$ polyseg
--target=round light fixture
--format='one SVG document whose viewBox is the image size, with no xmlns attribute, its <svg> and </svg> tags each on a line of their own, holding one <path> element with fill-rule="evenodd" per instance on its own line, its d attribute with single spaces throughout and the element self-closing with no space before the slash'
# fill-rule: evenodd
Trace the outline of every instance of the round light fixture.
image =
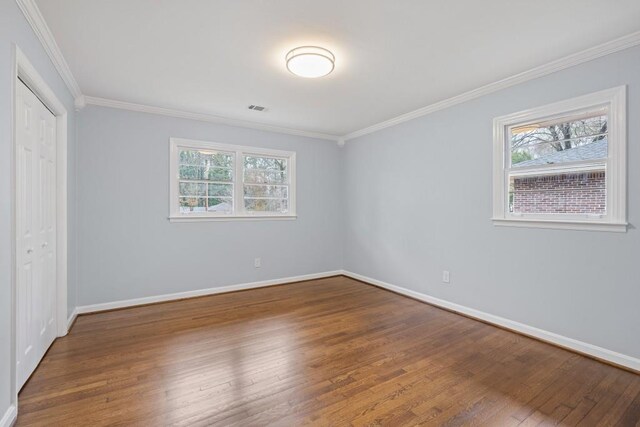
<svg viewBox="0 0 640 427">
<path fill-rule="evenodd" d="M 325 76 L 329 74 L 333 71 L 335 62 L 335 56 L 328 50 L 320 47 L 312 46 L 301 46 L 293 49 L 286 54 L 286 65 L 288 70 L 292 73 L 298 76 L 308 78 L 316 78 Z"/>
</svg>

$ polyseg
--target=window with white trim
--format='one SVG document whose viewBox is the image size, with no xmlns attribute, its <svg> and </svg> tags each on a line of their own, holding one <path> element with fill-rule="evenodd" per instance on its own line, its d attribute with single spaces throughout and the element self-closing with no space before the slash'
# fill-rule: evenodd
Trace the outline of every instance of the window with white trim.
<svg viewBox="0 0 640 427">
<path fill-rule="evenodd" d="M 295 152 L 239 146 L 175 138 L 170 139 L 170 174 L 171 178 L 170 199 L 170 220 L 214 220 L 218 219 L 295 218 Z"/>
<path fill-rule="evenodd" d="M 626 162 L 625 87 L 619 87 L 494 119 L 494 213 L 493 220 L 496 225 L 505 225 L 534 227 L 626 231 Z"/>
</svg>

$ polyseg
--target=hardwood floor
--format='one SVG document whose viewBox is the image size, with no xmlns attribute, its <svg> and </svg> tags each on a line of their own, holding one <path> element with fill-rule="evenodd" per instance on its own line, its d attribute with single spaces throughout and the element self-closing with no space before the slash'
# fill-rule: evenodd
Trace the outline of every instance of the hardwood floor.
<svg viewBox="0 0 640 427">
<path fill-rule="evenodd" d="M 337 277 L 293 284 L 80 316 L 69 335 L 56 341 L 19 396 L 19 426 L 34 425 L 178 425 L 185 426 L 216 425 L 258 426 L 263 425 L 450 425 L 640 425 L 640 376 L 528 338 L 343 277 Z"/>
</svg>

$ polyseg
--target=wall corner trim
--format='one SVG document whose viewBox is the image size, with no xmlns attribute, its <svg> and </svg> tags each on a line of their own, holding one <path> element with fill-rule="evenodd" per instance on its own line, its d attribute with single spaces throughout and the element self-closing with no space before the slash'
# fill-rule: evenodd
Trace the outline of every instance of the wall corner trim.
<svg viewBox="0 0 640 427">
<path fill-rule="evenodd" d="M 377 286 L 414 299 L 491 324 L 528 336 L 589 357 L 640 373 L 640 359 L 551 332 L 478 310 L 392 284 L 348 271 L 343 271 L 344 276 Z"/>
<path fill-rule="evenodd" d="M 369 134 L 445 109 L 498 91 L 566 69 L 623 50 L 640 45 L 640 31 L 638 31 L 582 51 L 511 76 L 432 104 L 359 130 L 354 131 L 343 136 L 345 141 L 351 140 Z"/>
<path fill-rule="evenodd" d="M 34 0 L 16 0 L 17 4 L 29 23 L 50 59 L 72 95 L 74 99 L 80 97 L 82 93 L 79 86 L 72 73 L 69 66 L 64 57 L 38 7 Z"/>
<path fill-rule="evenodd" d="M 13 404 L 8 407 L 3 416 L 0 420 L 0 427 L 9 427 L 13 426 L 17 419 L 17 407 Z"/>
<path fill-rule="evenodd" d="M 86 98 L 84 95 L 80 95 L 74 99 L 74 106 L 76 111 L 79 111 L 86 107 Z"/>
<path fill-rule="evenodd" d="M 78 315 L 78 309 L 77 306 L 69 316 L 67 320 L 67 333 L 70 331 L 72 326 L 76 319 Z"/>
<path fill-rule="evenodd" d="M 342 270 L 331 271 L 260 281 L 217 287 L 153 296 L 103 303 L 94 304 L 76 307 L 75 313 L 80 314 L 84 314 L 136 306 L 184 299 L 230 292 L 253 289 L 277 285 L 282 285 L 290 283 L 313 280 L 342 275 Z"/>
</svg>

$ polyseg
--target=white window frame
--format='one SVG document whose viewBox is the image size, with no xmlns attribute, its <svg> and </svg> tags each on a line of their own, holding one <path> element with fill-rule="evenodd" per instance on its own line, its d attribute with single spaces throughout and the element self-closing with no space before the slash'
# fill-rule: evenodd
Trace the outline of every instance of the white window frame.
<svg viewBox="0 0 640 427">
<path fill-rule="evenodd" d="M 296 152 L 243 146 L 180 138 L 170 138 L 170 162 L 169 221 L 174 222 L 214 221 L 255 220 L 292 220 L 297 218 L 296 211 Z M 181 214 L 179 206 L 179 152 L 180 148 L 212 150 L 228 152 L 234 154 L 233 189 L 233 209 L 232 213 L 210 212 L 195 214 Z M 262 212 L 249 212 L 244 209 L 244 155 L 255 155 L 287 159 L 287 174 L 289 182 L 289 210 L 286 214 Z"/>
<path fill-rule="evenodd" d="M 501 226 L 627 232 L 626 207 L 626 85 L 614 88 L 535 108 L 499 117 L 494 119 L 493 171 L 493 225 Z M 524 167 L 511 170 L 510 134 L 512 128 L 534 122 L 551 120 L 576 112 L 603 107 L 607 109 L 608 121 L 608 154 L 605 159 L 588 162 L 572 162 L 528 168 Z M 540 174 L 555 175 L 565 173 L 577 173 L 605 169 L 606 195 L 606 214 L 597 216 L 560 214 L 516 214 L 509 212 L 508 198 L 509 176 L 531 174 L 533 168 Z"/>
</svg>

